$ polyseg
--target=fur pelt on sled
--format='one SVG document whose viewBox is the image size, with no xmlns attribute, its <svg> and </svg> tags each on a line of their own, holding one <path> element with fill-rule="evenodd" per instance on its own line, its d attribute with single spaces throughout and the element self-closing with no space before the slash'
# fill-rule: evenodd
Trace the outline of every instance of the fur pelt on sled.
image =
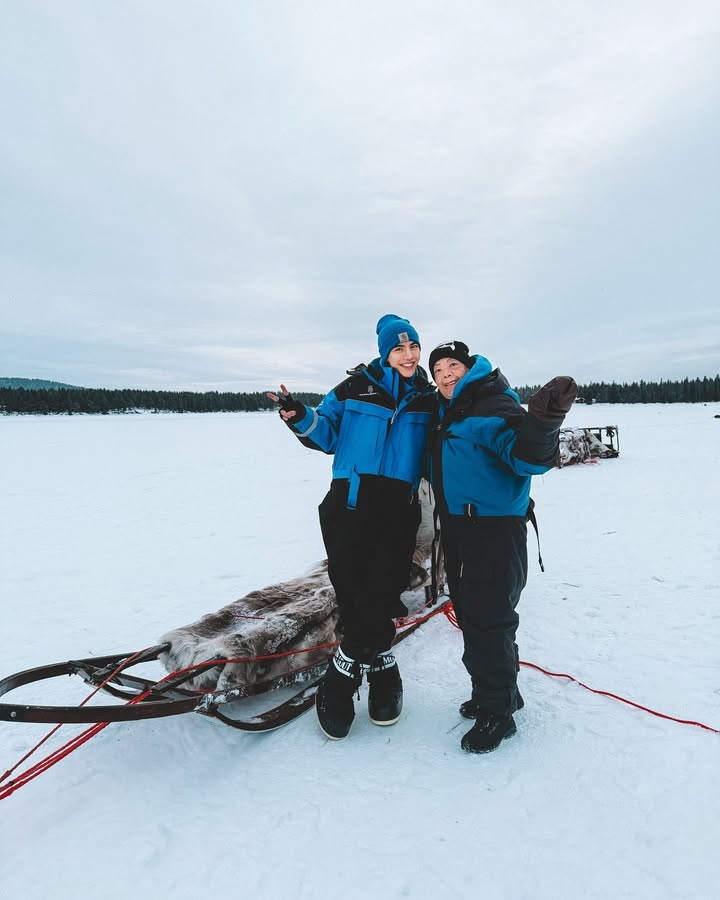
<svg viewBox="0 0 720 900">
<path fill-rule="evenodd" d="M 339 640 L 338 610 L 325 559 L 305 575 L 254 591 L 213 613 L 205 615 L 195 623 L 169 631 L 159 639 L 160 643 L 170 643 L 170 649 L 159 657 L 169 672 L 217 659 L 253 659 L 249 662 L 228 663 L 203 670 L 188 685 L 196 689 L 226 690 L 244 687 L 249 694 L 256 684 L 261 691 L 263 684 L 305 666 L 317 665 L 325 661 L 331 651 L 324 650 L 295 654 L 277 659 L 257 661 L 257 657 L 314 647 Z M 428 486 L 423 482 L 420 493 L 423 520 L 419 531 L 408 590 L 415 590 L 429 581 L 430 576 L 424 565 L 429 557 L 432 540 L 432 510 Z"/>
<path fill-rule="evenodd" d="M 169 671 L 216 659 L 254 658 L 252 662 L 230 663 L 204 670 L 189 683 L 193 688 L 222 690 L 262 683 L 307 665 L 317 664 L 327 658 L 328 650 L 297 654 L 273 660 L 255 660 L 256 657 L 313 647 L 335 641 L 338 615 L 334 592 L 327 573 L 327 564 L 324 560 L 307 575 L 254 591 L 190 625 L 175 629 L 161 636 L 160 643 L 169 642 L 172 647 L 159 658 Z"/>
</svg>

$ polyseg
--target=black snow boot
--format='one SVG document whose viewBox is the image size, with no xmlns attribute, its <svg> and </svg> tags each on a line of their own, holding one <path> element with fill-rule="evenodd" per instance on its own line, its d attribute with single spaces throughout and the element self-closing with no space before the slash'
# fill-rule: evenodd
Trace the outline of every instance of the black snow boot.
<svg viewBox="0 0 720 900">
<path fill-rule="evenodd" d="M 502 740 L 515 734 L 517 730 L 515 722 L 512 715 L 498 716 L 491 712 L 485 711 L 476 719 L 476 723 L 463 737 L 461 741 L 461 747 L 464 751 L 472 753 L 483 753 L 495 750 L 500 744 Z"/>
<path fill-rule="evenodd" d="M 391 651 L 385 651 L 378 654 L 368 670 L 368 683 L 369 687 L 368 704 L 368 712 L 370 720 L 377 725 L 383 726 L 395 724 L 400 718 L 403 702 L 403 686 L 396 660 Z"/>
<path fill-rule="evenodd" d="M 316 710 L 320 728 L 327 737 L 334 740 L 340 740 L 347 736 L 355 716 L 354 703 L 354 696 L 362 682 L 363 670 L 369 668 L 358 661 L 350 658 L 338 647 L 319 685 L 316 697 Z"/>
<path fill-rule="evenodd" d="M 475 719 L 484 712 L 483 708 L 478 701 L 470 699 L 461 704 L 459 708 L 459 712 L 462 717 L 469 719 Z M 516 711 L 521 710 L 524 706 L 524 701 L 518 688 L 516 693 L 517 701 Z"/>
</svg>

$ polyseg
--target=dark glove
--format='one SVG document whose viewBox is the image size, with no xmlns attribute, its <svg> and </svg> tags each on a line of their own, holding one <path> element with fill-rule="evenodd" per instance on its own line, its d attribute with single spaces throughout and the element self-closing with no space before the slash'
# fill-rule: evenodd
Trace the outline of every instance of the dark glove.
<svg viewBox="0 0 720 900">
<path fill-rule="evenodd" d="M 558 425 L 562 424 L 577 395 L 577 384 L 570 376 L 557 376 L 542 387 L 530 397 L 528 404 L 528 412 L 541 422 Z"/>
<path fill-rule="evenodd" d="M 288 412 L 293 411 L 297 414 L 289 420 L 287 424 L 293 424 L 300 421 L 306 414 L 306 408 L 304 404 L 294 398 L 290 393 L 281 393 L 273 394 L 268 393 L 267 396 L 279 405 L 279 412 Z"/>
</svg>

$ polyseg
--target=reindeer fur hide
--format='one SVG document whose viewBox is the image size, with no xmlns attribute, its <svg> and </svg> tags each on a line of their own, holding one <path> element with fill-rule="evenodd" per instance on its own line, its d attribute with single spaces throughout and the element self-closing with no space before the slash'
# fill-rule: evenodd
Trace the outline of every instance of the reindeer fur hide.
<svg viewBox="0 0 720 900">
<path fill-rule="evenodd" d="M 188 684 L 194 688 L 223 690 L 262 683 L 304 666 L 320 663 L 328 657 L 329 650 L 297 654 L 273 660 L 255 660 L 256 657 L 311 647 L 337 640 L 338 611 L 333 590 L 327 572 L 327 562 L 323 561 L 307 575 L 254 591 L 192 624 L 172 630 L 160 638 L 160 643 L 169 642 L 172 647 L 159 657 L 167 669 L 171 671 L 215 659 L 253 658 L 252 662 L 230 663 L 204 670 Z"/>
</svg>

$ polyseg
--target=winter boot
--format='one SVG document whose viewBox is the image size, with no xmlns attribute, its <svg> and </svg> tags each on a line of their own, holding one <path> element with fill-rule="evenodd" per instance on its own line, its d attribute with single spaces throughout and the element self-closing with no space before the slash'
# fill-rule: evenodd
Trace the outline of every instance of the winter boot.
<svg viewBox="0 0 720 900">
<path fill-rule="evenodd" d="M 368 712 L 370 720 L 377 725 L 383 726 L 395 724 L 400 718 L 403 702 L 403 691 L 402 682 L 395 658 L 391 651 L 384 651 L 376 656 L 368 671 L 368 683 L 369 687 L 368 704 Z"/>
<path fill-rule="evenodd" d="M 461 704 L 459 708 L 459 712 L 462 717 L 469 719 L 476 718 L 483 713 L 483 709 L 479 702 L 469 699 Z M 516 711 L 521 710 L 524 706 L 524 701 L 518 688 L 516 693 L 517 701 Z"/>
<path fill-rule="evenodd" d="M 491 712 L 485 711 L 476 719 L 475 725 L 461 739 L 461 747 L 464 751 L 472 753 L 483 753 L 495 750 L 500 744 L 502 740 L 515 734 L 517 730 L 515 722 L 512 715 L 499 716 Z"/>
<path fill-rule="evenodd" d="M 319 685 L 316 697 L 316 710 L 320 728 L 327 737 L 334 740 L 340 740 L 347 736 L 355 716 L 354 703 L 354 695 L 362 682 L 363 670 L 367 670 L 367 666 L 348 656 L 338 647 Z"/>
</svg>

